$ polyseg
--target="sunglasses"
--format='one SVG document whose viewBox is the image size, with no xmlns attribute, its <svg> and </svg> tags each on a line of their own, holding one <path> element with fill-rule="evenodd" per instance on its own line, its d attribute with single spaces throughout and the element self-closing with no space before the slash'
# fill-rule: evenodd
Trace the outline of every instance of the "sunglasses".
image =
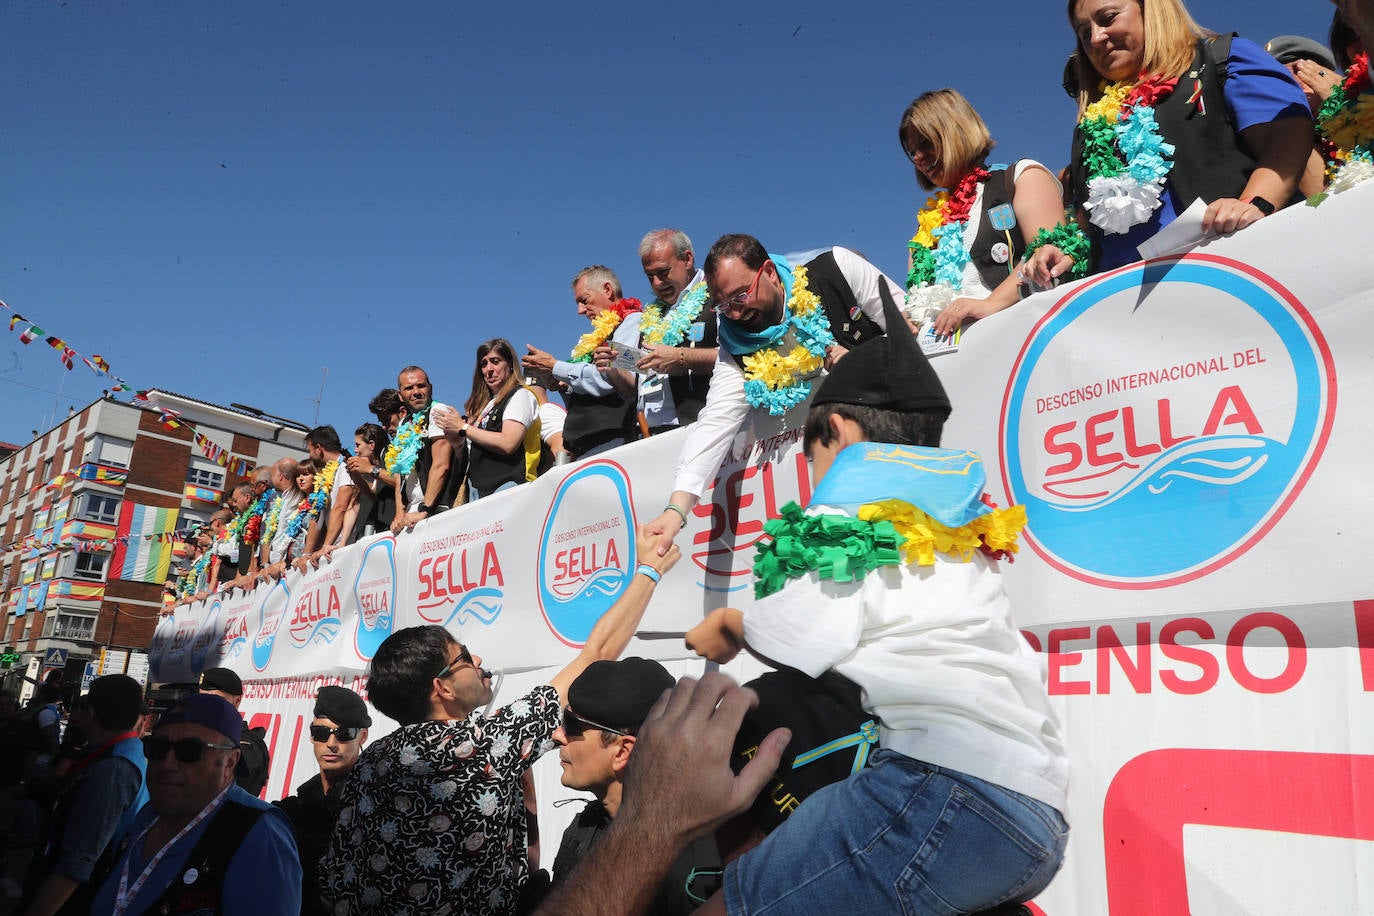
<svg viewBox="0 0 1374 916">
<path fill-rule="evenodd" d="M 238 746 L 212 743 L 189 737 L 173 741 L 165 737 L 155 735 L 142 738 L 145 757 L 150 762 L 160 761 L 166 756 L 169 750 L 173 752 L 177 760 L 183 763 L 193 764 L 201 760 L 206 749 L 235 750 Z"/>
<path fill-rule="evenodd" d="M 443 679 L 450 675 L 456 669 L 461 671 L 461 667 L 476 667 L 472 657 L 466 646 L 461 646 L 459 655 L 451 661 L 436 675 L 436 679 Z"/>
<path fill-rule="evenodd" d="M 359 734 L 362 729 L 355 727 L 333 727 L 311 724 L 309 728 L 310 738 L 315 742 L 323 743 L 328 741 L 331 735 L 336 735 L 341 742 L 348 742 L 354 740 Z"/>
<path fill-rule="evenodd" d="M 580 716 L 572 711 L 570 707 L 564 707 L 562 718 L 562 729 L 569 739 L 579 737 L 587 730 L 599 730 L 622 736 L 629 736 L 629 732 L 602 724 Z"/>
</svg>

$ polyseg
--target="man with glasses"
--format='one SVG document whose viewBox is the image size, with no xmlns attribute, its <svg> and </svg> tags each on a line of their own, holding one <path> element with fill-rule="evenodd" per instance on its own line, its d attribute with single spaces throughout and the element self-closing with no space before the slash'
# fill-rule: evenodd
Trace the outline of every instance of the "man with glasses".
<svg viewBox="0 0 1374 916">
<path fill-rule="evenodd" d="M 716 312 L 707 305 L 708 292 L 703 273 L 696 265 L 693 246 L 688 236 L 680 230 L 664 228 L 646 233 L 637 248 L 644 273 L 656 297 L 646 305 L 640 328 L 639 345 L 646 353 L 636 364 L 638 376 L 620 369 L 609 369 L 608 376 L 620 391 L 637 396 L 637 408 L 652 436 L 694 422 L 705 403 L 717 354 Z M 615 356 L 609 345 L 596 349 L 595 363 L 606 371 Z"/>
<path fill-rule="evenodd" d="M 304 913 L 327 913 L 319 898 L 319 862 L 326 850 L 340 804 L 343 785 L 356 764 L 372 723 L 366 704 L 356 692 L 342 686 L 326 685 L 318 690 L 309 731 L 310 744 L 320 771 L 298 787 L 297 794 L 274 803 L 290 817 L 294 830 L 303 871 L 302 897 Z"/>
<path fill-rule="evenodd" d="M 625 777 L 639 728 L 655 703 L 676 681 L 657 661 L 635 658 L 592 663 L 570 686 L 560 728 L 552 736 L 558 745 L 563 785 L 595 795 L 567 828 L 553 866 L 553 886 L 560 884 L 606 831 L 619 810 Z M 719 887 L 720 862 L 712 835 L 689 845 L 661 884 L 649 911 L 659 915 L 691 913 Z"/>
<path fill-rule="evenodd" d="M 883 301 L 904 302 L 903 289 L 857 253 L 837 246 L 794 268 L 785 258 L 770 254 L 753 235 L 724 235 L 713 245 L 703 266 L 711 305 L 717 313 L 720 347 L 707 402 L 685 443 L 677 468 L 673 492 L 661 515 L 647 526 L 658 535 L 657 550 L 666 550 L 692 510 L 711 485 L 733 441 L 754 412 L 797 415 L 796 427 L 804 420 L 804 408 L 823 365 L 828 368 L 846 352 L 884 334 Z"/>
<path fill-rule="evenodd" d="M 284 814 L 233 784 L 242 722 L 235 707 L 219 696 L 203 693 L 185 696 L 162 715 L 151 735 L 143 740 L 147 764 L 147 786 L 150 799 L 121 840 L 119 858 L 95 897 L 91 912 L 120 916 L 147 912 L 240 914 L 294 916 L 300 913 L 301 869 L 290 823 Z"/>
<path fill-rule="evenodd" d="M 577 657 L 550 680 L 488 715 L 476 713 L 493 700 L 491 674 L 482 668 L 482 659 L 438 625 L 397 630 L 380 645 L 370 664 L 367 690 L 371 704 L 401 727 L 365 748 L 345 787 L 328 851 L 320 864 L 324 896 L 336 913 L 391 914 L 403 907 L 415 913 L 513 914 L 528 873 L 525 812 L 520 777 L 549 746 L 572 682 L 593 662 L 619 657 L 634 633 L 660 576 L 674 565 L 681 554 L 675 548 L 661 557 L 652 548 L 652 536 L 639 535 L 637 553 L 644 561 L 623 593 L 594 626 Z"/>
<path fill-rule="evenodd" d="M 245 721 L 242 727 L 240 742 L 240 759 L 236 774 L 236 783 L 250 794 L 260 796 L 268 781 L 271 764 L 270 752 L 265 741 L 266 729 L 261 726 L 250 728 Z M 231 668 L 217 667 L 204 670 L 200 678 L 200 693 L 217 695 L 228 702 L 237 710 L 241 705 L 243 690 L 242 679 Z"/>
</svg>

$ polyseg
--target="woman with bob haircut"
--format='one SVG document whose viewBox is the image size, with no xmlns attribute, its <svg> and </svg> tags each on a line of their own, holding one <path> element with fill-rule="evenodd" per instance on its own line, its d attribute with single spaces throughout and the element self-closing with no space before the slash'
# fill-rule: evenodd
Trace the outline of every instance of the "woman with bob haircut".
<svg viewBox="0 0 1374 916">
<path fill-rule="evenodd" d="M 954 89 L 947 88 L 924 93 L 907 107 L 899 123 L 899 142 L 915 169 L 916 182 L 926 191 L 940 189 L 917 214 L 917 234 L 909 241 L 908 312 L 918 323 L 932 320 L 935 333 L 942 338 L 958 331 L 963 323 L 983 318 L 1014 305 L 1021 297 L 1016 269 L 1024 250 L 1039 231 L 1060 225 L 1063 215 L 1060 184 L 1043 164 L 1027 159 L 989 169 L 985 162 L 995 144 L 985 123 L 967 99 Z"/>
<path fill-rule="evenodd" d="M 512 344 L 504 338 L 495 338 L 478 345 L 472 391 L 460 416 L 451 410 L 436 411 L 434 420 L 449 436 L 458 438 L 455 449 L 464 437 L 469 444 L 468 486 L 470 502 L 534 479 L 537 471 L 541 448 L 538 402 L 530 391 L 525 388 L 515 370 L 518 364 Z"/>
<path fill-rule="evenodd" d="M 1201 28 L 1179 0 L 1068 0 L 1067 15 L 1076 37 L 1079 120 L 1073 139 L 1071 187 L 1079 224 L 1046 235 L 1034 248 L 1025 273 L 1044 286 L 1066 274 L 1075 277 L 1116 267 L 1138 260 L 1137 247 L 1199 199 L 1208 202 L 1201 226 L 1206 233 L 1227 234 L 1245 227 L 1291 202 L 1312 147 L 1312 119 L 1303 93 L 1286 69 L 1254 42 Z"/>
</svg>

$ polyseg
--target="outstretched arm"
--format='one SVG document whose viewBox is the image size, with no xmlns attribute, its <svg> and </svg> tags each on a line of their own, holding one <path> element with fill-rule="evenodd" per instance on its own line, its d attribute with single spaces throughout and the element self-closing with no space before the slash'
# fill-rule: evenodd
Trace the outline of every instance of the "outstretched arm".
<svg viewBox="0 0 1374 916">
<path fill-rule="evenodd" d="M 579 655 L 549 682 L 558 691 L 562 704 L 567 704 L 567 692 L 572 682 L 594 661 L 618 659 L 637 628 L 655 588 L 656 580 L 644 574 L 635 573 L 625 591 L 595 624 Z M 673 567 L 682 554 L 674 545 L 661 557 L 653 548 L 656 538 L 645 527 L 637 535 L 637 554 L 640 564 L 649 566 L 661 575 Z"/>
</svg>

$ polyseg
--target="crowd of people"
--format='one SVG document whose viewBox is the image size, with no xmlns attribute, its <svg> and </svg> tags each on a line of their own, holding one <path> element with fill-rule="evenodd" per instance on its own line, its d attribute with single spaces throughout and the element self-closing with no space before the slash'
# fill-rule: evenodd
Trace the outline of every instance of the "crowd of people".
<svg viewBox="0 0 1374 916">
<path fill-rule="evenodd" d="M 98 679 L 30 875 L 29 912 L 627 913 L 820 912 L 1014 913 L 1051 883 L 1067 849 L 1068 754 L 1039 658 L 1017 630 L 998 562 L 1016 550 L 1025 510 L 988 505 L 980 458 L 940 442 L 951 404 L 930 358 L 972 322 L 1013 307 L 1031 290 L 1138 260 L 1137 245 L 1197 205 L 1203 234 L 1235 233 L 1308 195 L 1339 192 L 1373 174 L 1374 111 L 1364 48 L 1374 36 L 1372 0 L 1339 0 L 1329 50 L 1289 35 L 1261 45 L 1199 27 L 1178 0 L 1069 0 L 1068 21 L 1077 46 L 1065 69 L 1065 88 L 1080 106 L 1070 165 L 1058 172 L 1031 160 L 991 165 L 992 134 L 968 101 L 952 88 L 923 93 L 900 116 L 898 139 L 930 201 L 918 215 L 904 286 L 841 246 L 794 264 L 748 234 L 722 235 L 698 267 L 691 240 L 674 228 L 648 232 L 638 250 L 652 300 L 628 298 L 612 270 L 589 265 L 572 279 L 575 307 L 592 325 L 567 356 L 497 338 L 477 348 L 471 393 L 460 407 L 436 401 L 426 370 L 410 365 L 368 407 L 377 420 L 357 427 L 351 454 L 331 426 L 307 434 L 308 455 L 256 471 L 198 538 L 198 552 L 172 602 L 282 574 L 376 531 L 406 532 L 432 515 L 531 481 L 549 467 L 688 426 L 665 508 L 637 532 L 638 569 L 572 661 L 543 684 L 496 707 L 484 658 L 440 626 L 401 628 L 380 645 L 367 668 L 367 700 L 340 687 L 321 688 L 308 734 L 320 770 L 276 807 L 242 786 L 259 752 L 235 705 L 243 684 L 220 668 L 143 730 L 141 698 L 122 680 Z M 621 657 L 662 578 L 681 557 L 674 540 L 711 484 L 737 431 L 758 415 L 796 416 L 813 477 L 810 506 L 786 505 L 758 544 L 751 606 L 713 610 L 685 638 L 692 652 L 721 665 L 747 650 L 775 670 L 742 687 L 716 673 L 676 682 L 658 662 Z M 592 795 L 542 870 L 527 776 L 534 759 L 556 748 L 564 784 Z M 398 727 L 369 744 L 373 709 Z M 62 753 L 47 739 L 47 766 Z"/>
</svg>

